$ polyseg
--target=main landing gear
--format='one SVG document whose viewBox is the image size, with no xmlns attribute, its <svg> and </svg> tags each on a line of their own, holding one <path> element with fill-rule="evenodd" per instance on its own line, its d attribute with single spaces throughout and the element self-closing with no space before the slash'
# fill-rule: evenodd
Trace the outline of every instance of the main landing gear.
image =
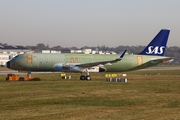
<svg viewBox="0 0 180 120">
<path fill-rule="evenodd" d="M 91 80 L 91 79 L 90 75 L 84 76 L 86 75 L 81 75 L 80 78 L 80 80 Z"/>
<path fill-rule="evenodd" d="M 80 80 L 91 80 L 90 74 L 89 73 L 87 69 L 86 71 L 86 76 L 82 74 L 81 73 Z"/>
<path fill-rule="evenodd" d="M 28 72 L 27 75 L 27 77 L 31 78 L 31 72 Z"/>
</svg>

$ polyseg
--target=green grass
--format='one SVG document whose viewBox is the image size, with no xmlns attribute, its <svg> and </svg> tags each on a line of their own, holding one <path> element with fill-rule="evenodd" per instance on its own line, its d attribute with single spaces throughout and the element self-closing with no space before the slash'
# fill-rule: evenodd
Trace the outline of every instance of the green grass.
<svg viewBox="0 0 180 120">
<path fill-rule="evenodd" d="M 108 120 L 140 120 L 138 119 L 150 120 L 154 119 L 159 120 L 170 120 L 168 119 L 176 120 L 180 119 L 180 70 L 175 70 L 167 71 L 164 70 L 160 71 L 136 71 L 127 73 L 128 83 L 123 83 L 107 82 L 105 77 L 105 73 L 101 74 L 92 74 L 93 80 L 91 81 L 79 81 L 79 74 L 71 74 L 72 78 L 71 80 L 67 80 L 61 79 L 58 73 L 52 74 L 33 74 L 33 77 L 40 77 L 42 81 L 25 81 L 21 82 L 17 81 L 5 82 L 5 75 L 0 75 L 0 119 L 5 120 L 33 120 L 50 120 L 48 119 L 57 120 L 61 119 L 66 120 L 95 120 L 99 119 Z"/>
</svg>

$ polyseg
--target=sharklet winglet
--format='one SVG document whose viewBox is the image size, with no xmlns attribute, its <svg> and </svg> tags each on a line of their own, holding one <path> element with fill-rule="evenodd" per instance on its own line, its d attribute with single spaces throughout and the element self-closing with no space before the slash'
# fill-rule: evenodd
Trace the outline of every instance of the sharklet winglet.
<svg viewBox="0 0 180 120">
<path fill-rule="evenodd" d="M 124 50 L 120 56 L 115 60 L 119 61 L 122 60 L 127 50 Z"/>
</svg>

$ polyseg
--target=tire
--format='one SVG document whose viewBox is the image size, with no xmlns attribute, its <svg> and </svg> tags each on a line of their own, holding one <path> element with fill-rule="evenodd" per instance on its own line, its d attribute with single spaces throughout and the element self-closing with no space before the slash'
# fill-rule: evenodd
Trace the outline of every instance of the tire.
<svg viewBox="0 0 180 120">
<path fill-rule="evenodd" d="M 81 75 L 80 78 L 80 80 L 85 80 L 87 78 L 83 75 Z"/>
<path fill-rule="evenodd" d="M 88 76 L 86 76 L 86 80 L 89 80 L 87 81 L 91 80 L 91 78 L 88 74 Z"/>
<path fill-rule="evenodd" d="M 19 81 L 24 81 L 24 79 L 25 78 L 21 77 L 20 76 Z"/>
</svg>

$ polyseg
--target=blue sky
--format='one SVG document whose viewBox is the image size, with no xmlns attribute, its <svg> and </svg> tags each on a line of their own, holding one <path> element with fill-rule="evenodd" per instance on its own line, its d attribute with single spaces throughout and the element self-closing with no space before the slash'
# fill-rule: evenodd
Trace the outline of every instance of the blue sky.
<svg viewBox="0 0 180 120">
<path fill-rule="evenodd" d="M 111 47 L 116 47 L 120 45 L 127 45 L 131 46 L 142 45 L 147 45 L 159 31 L 160 29 L 165 28 L 170 29 L 171 31 L 168 43 L 168 46 L 180 46 L 180 35 L 179 31 L 180 25 L 180 0 L 150 0 L 152 1 L 144 0 L 0 0 L 0 43 L 6 43 L 16 45 L 36 45 L 39 43 L 49 44 L 50 47 L 54 46 L 59 45 L 63 47 L 70 47 L 74 46 L 78 47 L 89 46 L 101 46 L 103 45 Z"/>
</svg>

